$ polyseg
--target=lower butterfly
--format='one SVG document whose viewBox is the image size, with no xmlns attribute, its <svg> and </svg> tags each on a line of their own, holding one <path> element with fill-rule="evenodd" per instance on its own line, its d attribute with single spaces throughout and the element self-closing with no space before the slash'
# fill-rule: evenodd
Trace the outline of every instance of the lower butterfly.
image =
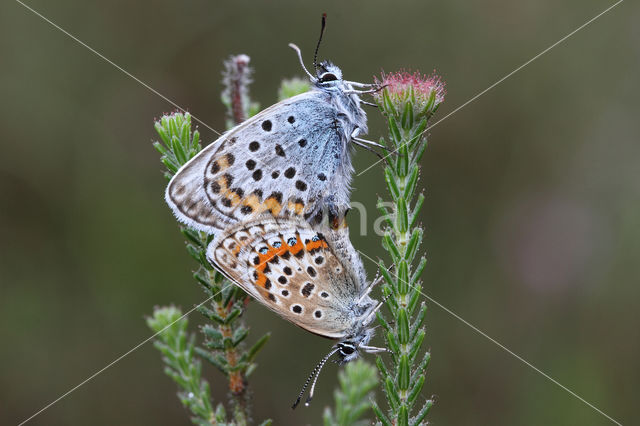
<svg viewBox="0 0 640 426">
<path fill-rule="evenodd" d="M 208 248 L 207 259 L 231 281 L 243 289 L 258 301 L 284 318 L 314 334 L 337 340 L 333 348 L 318 364 L 306 382 L 293 408 L 297 406 L 305 392 L 308 385 L 313 382 L 305 405 L 311 401 L 318 376 L 325 363 L 335 354 L 339 356 L 338 363 L 342 364 L 358 357 L 359 351 L 380 352 L 387 350 L 368 346 L 374 330 L 369 325 L 381 305 L 368 295 L 375 283 L 367 283 L 362 262 L 349 240 L 347 228 L 336 230 L 325 228 L 314 229 L 306 221 L 294 217 L 286 218 L 264 215 L 255 220 L 241 223 L 228 229 Z"/>
</svg>

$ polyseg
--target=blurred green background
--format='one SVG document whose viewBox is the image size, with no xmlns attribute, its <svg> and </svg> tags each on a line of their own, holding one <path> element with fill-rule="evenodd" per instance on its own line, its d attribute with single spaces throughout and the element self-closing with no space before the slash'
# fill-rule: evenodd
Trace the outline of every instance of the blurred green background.
<svg viewBox="0 0 640 426">
<path fill-rule="evenodd" d="M 432 129 L 422 175 L 427 197 L 423 219 L 429 263 L 424 276 L 425 292 L 624 424 L 637 418 L 640 347 L 640 151 L 639 136 L 640 11 L 636 3 L 625 2 L 565 42 Z M 152 150 L 153 120 L 174 107 L 16 3 L 8 0 L 0 6 L 0 116 L 2 156 L 0 163 L 0 424 L 17 424 L 150 335 L 143 319 L 157 305 L 174 303 L 187 309 L 205 298 L 190 276 L 195 266 L 184 250 L 181 236 L 162 196 L 165 183 L 156 151 Z M 297 42 L 310 63 L 322 11 L 329 13 L 328 28 L 320 56 L 337 62 L 349 80 L 370 81 L 373 74 L 403 67 L 441 74 L 447 85 L 447 99 L 435 118 L 440 118 L 613 3 L 602 1 L 550 1 L 302 2 L 136 1 L 28 1 L 29 5 L 219 131 L 224 128 L 224 110 L 219 98 L 222 62 L 229 54 L 247 53 L 256 72 L 251 94 L 265 107 L 274 102 L 280 79 L 302 74 L 289 42 Z M 424 396 L 437 395 L 430 422 L 442 425 L 604 425 L 612 423 L 430 302 L 426 344 L 433 350 Z M 176 387 L 163 373 L 159 353 L 148 343 L 34 419 L 30 424 L 190 424 L 175 395 Z M 255 337 L 271 329 L 273 337 L 260 356 L 252 381 L 256 419 L 273 418 L 277 424 L 320 424 L 323 407 L 331 402 L 338 367 L 330 365 L 320 379 L 314 406 L 293 411 L 289 408 L 307 374 L 331 344 L 291 325 L 254 303 L 246 316 Z M 376 193 L 383 187 L 380 167 L 354 179 L 353 199 L 370 206 L 369 231 L 374 218 Z M 358 236 L 354 231 L 353 244 L 373 257 L 384 256 L 377 235 Z M 370 109 L 371 140 L 383 135 L 383 120 Z M 355 170 L 363 170 L 376 158 L 360 149 L 355 158 Z M 206 370 L 218 399 L 226 394 L 217 371 Z M 215 140 L 215 134 L 200 126 L 204 142 Z M 201 318 L 191 315 L 193 329 Z"/>
</svg>

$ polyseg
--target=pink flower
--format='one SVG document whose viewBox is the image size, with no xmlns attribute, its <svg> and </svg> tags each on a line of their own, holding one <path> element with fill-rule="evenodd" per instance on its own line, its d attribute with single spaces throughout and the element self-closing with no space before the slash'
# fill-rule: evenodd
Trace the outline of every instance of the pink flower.
<svg viewBox="0 0 640 426">
<path fill-rule="evenodd" d="M 424 75 L 417 71 L 412 73 L 402 70 L 398 72 L 386 74 L 383 72 L 381 76 L 381 80 L 375 77 L 376 83 L 385 86 L 384 91 L 376 93 L 374 96 L 377 102 L 386 110 L 391 105 L 384 105 L 384 95 L 386 94 L 391 102 L 395 110 L 395 114 L 403 112 L 405 102 L 411 102 L 412 107 L 417 114 L 432 114 L 442 101 L 443 102 L 445 94 L 445 85 L 438 75 L 432 74 L 429 76 Z"/>
</svg>

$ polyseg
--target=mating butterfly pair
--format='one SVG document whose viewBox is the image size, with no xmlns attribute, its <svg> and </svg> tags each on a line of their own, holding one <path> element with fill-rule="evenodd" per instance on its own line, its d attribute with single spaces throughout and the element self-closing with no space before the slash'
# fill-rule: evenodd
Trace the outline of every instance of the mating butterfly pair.
<svg viewBox="0 0 640 426">
<path fill-rule="evenodd" d="M 319 371 L 330 357 L 338 352 L 340 364 L 355 359 L 360 350 L 375 352 L 385 350 L 367 346 L 373 332 L 369 325 L 381 304 L 368 297 L 372 285 L 367 282 L 361 260 L 348 238 L 347 229 L 339 223 L 348 209 L 351 174 L 351 143 L 362 145 L 375 144 L 358 138 L 358 134 L 367 132 L 365 113 L 358 95 L 372 90 L 359 91 L 353 88 L 369 86 L 343 80 L 341 70 L 330 62 L 314 63 L 316 77 L 309 73 L 304 66 L 299 49 L 291 45 L 297 52 L 302 66 L 313 84 L 310 91 L 275 104 L 227 132 L 203 150 L 179 170 L 168 185 L 165 198 L 178 220 L 190 227 L 216 235 L 207 250 L 207 259 L 226 277 L 280 316 L 313 333 L 338 341 L 329 354 L 322 359 L 305 384 L 294 406 L 298 404 L 308 385 L 313 380 L 307 403 L 311 400 Z M 333 226 L 322 226 L 325 207 Z"/>
</svg>

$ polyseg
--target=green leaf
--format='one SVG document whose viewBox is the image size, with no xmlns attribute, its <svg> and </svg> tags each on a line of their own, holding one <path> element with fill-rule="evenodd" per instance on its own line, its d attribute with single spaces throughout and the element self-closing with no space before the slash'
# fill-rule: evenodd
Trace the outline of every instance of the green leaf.
<svg viewBox="0 0 640 426">
<path fill-rule="evenodd" d="M 397 290 L 400 295 L 403 296 L 407 294 L 409 290 L 408 267 L 406 260 L 400 260 L 397 264 L 398 268 L 397 275 Z"/>
<path fill-rule="evenodd" d="M 412 419 L 413 423 L 413 424 L 418 425 L 424 420 L 433 404 L 433 400 L 426 400 L 425 404 L 416 417 Z"/>
<path fill-rule="evenodd" d="M 410 337 L 409 328 L 409 322 L 407 314 L 406 309 L 401 307 L 397 313 L 397 319 L 398 341 L 399 345 L 406 345 L 409 341 L 409 335 Z"/>
<path fill-rule="evenodd" d="M 398 374 L 398 378 L 397 383 L 399 391 L 405 391 L 409 389 L 410 379 L 410 372 L 408 356 L 404 354 L 399 357 Z"/>
<path fill-rule="evenodd" d="M 407 231 L 408 223 L 408 219 L 406 201 L 401 195 L 396 201 L 396 230 L 401 233 L 405 233 Z"/>
<path fill-rule="evenodd" d="M 377 404 L 377 403 L 373 402 L 372 408 L 378 419 L 379 419 L 383 426 L 392 426 L 391 422 L 388 418 L 382 411 Z"/>
<path fill-rule="evenodd" d="M 425 332 L 423 329 L 419 329 L 419 330 L 415 336 L 411 341 L 411 346 L 409 354 L 409 358 L 411 362 L 413 362 L 416 356 L 419 351 L 423 341 L 425 337 Z"/>
<path fill-rule="evenodd" d="M 247 354 L 247 361 L 252 362 L 255 358 L 259 351 L 262 349 L 269 339 L 271 334 L 267 333 L 258 340 L 250 349 Z"/>
<path fill-rule="evenodd" d="M 409 158 L 408 147 L 406 143 L 402 143 L 398 149 L 396 164 L 396 173 L 398 177 L 403 178 L 408 175 L 409 163 Z"/>
<path fill-rule="evenodd" d="M 417 317 L 414 320 L 411 326 L 411 333 L 410 331 L 411 336 L 410 339 L 414 341 L 416 334 L 422 325 L 425 319 L 427 311 L 427 307 L 423 301 L 421 304 L 420 312 L 419 310 Z"/>
<path fill-rule="evenodd" d="M 386 395 L 387 395 L 388 401 L 393 411 L 396 411 L 398 406 L 400 402 L 397 389 L 395 389 L 393 382 L 391 378 L 387 378 L 384 382 L 384 386 Z"/>
<path fill-rule="evenodd" d="M 393 116 L 397 115 L 397 112 L 392 101 L 391 100 L 389 96 L 389 93 L 387 89 L 384 89 L 382 92 L 383 101 L 382 108 L 387 115 L 389 116 Z"/>
<path fill-rule="evenodd" d="M 416 269 L 411 277 L 410 283 L 411 287 L 416 287 L 416 284 L 420 277 L 426 265 L 427 261 L 427 259 L 423 256 L 420 261 Z"/>
<path fill-rule="evenodd" d="M 394 259 L 398 259 L 402 257 L 401 256 L 400 253 L 391 236 L 389 232 L 385 232 L 385 234 L 383 237 L 383 247 L 392 255 Z"/>
<path fill-rule="evenodd" d="M 405 256 L 404 256 L 407 262 L 412 262 L 420 245 L 422 241 L 423 234 L 423 230 L 420 228 L 415 228 L 412 233 L 408 243 L 406 247 Z"/>
<path fill-rule="evenodd" d="M 407 398 L 407 402 L 412 406 L 420 393 L 425 382 L 425 376 L 420 376 L 417 381 L 413 386 Z"/>
<path fill-rule="evenodd" d="M 415 191 L 417 184 L 419 173 L 419 167 L 415 165 L 411 167 L 411 173 L 410 173 L 406 183 L 403 196 L 407 200 L 411 200 Z"/>
<path fill-rule="evenodd" d="M 397 424 L 399 426 L 408 426 L 408 408 L 405 404 L 401 404 L 398 411 Z"/>
<path fill-rule="evenodd" d="M 390 134 L 393 139 L 396 146 L 400 146 L 402 142 L 402 137 L 395 118 L 393 116 L 389 116 L 388 118 L 389 130 Z"/>
<path fill-rule="evenodd" d="M 395 180 L 395 175 L 394 177 L 393 172 L 390 167 L 385 167 L 385 180 L 387 184 L 388 189 L 391 195 L 394 200 L 400 195 L 400 191 L 399 190 Z"/>
<path fill-rule="evenodd" d="M 413 126 L 414 122 L 413 121 L 413 105 L 411 101 L 407 101 L 404 105 L 401 121 L 403 129 L 408 130 L 410 130 Z"/>
<path fill-rule="evenodd" d="M 238 346 L 248 335 L 250 331 L 246 328 L 242 327 L 238 327 L 234 332 L 232 340 L 233 344 L 234 347 Z"/>
</svg>

